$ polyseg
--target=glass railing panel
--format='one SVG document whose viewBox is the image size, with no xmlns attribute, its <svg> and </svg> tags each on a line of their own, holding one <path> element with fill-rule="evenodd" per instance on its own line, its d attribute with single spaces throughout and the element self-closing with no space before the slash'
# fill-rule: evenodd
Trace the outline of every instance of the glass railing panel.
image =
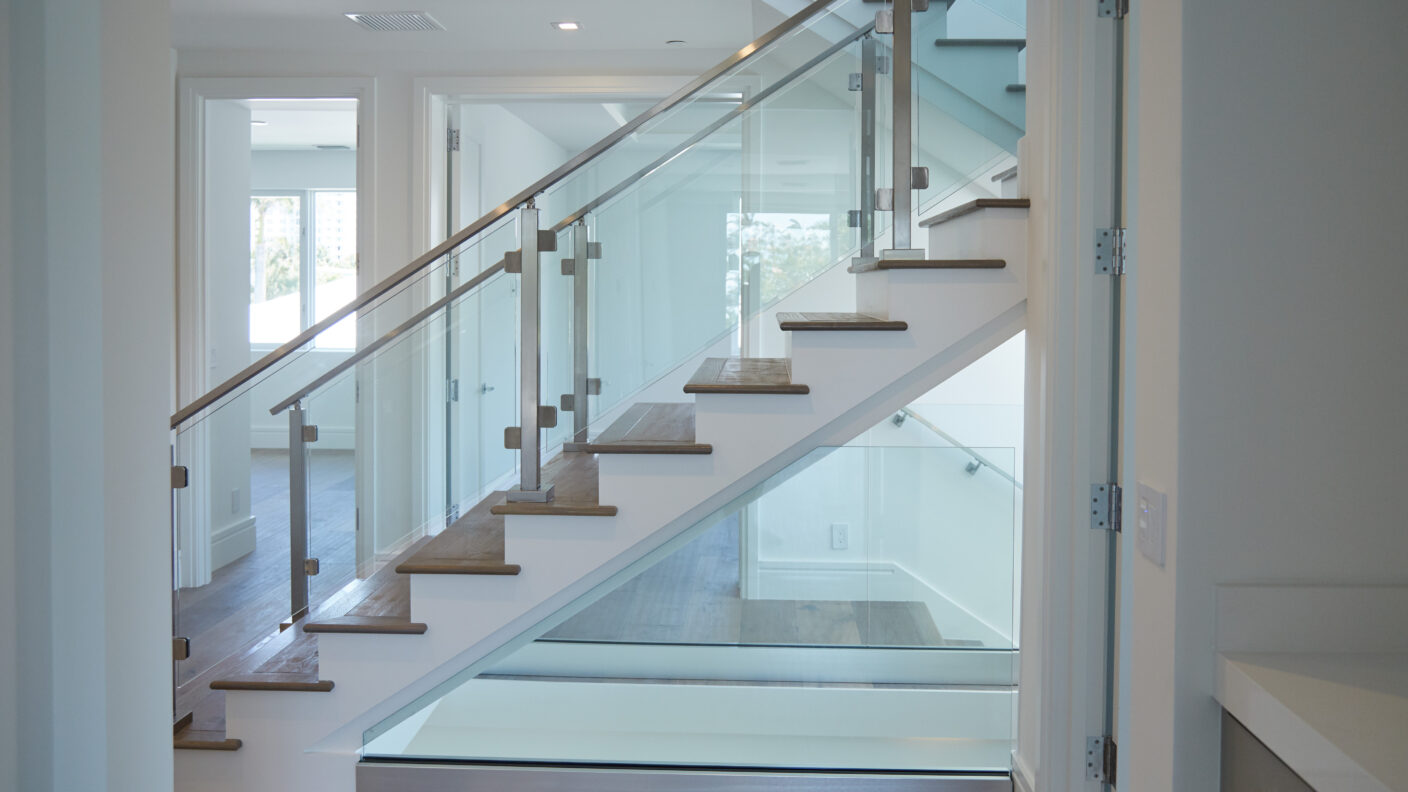
<svg viewBox="0 0 1408 792">
<path fill-rule="evenodd" d="M 589 375 L 600 380 L 600 394 L 590 399 L 594 424 L 637 392 L 703 353 L 723 355 L 758 354 L 763 310 L 839 263 L 847 262 L 860 247 L 860 229 L 852 224 L 852 211 L 860 209 L 861 92 L 848 90 L 849 76 L 859 70 L 863 45 L 858 39 L 821 49 L 821 56 L 802 61 L 786 85 L 768 86 L 765 97 L 741 107 L 716 128 L 596 206 L 586 216 L 592 239 L 602 245 L 602 260 L 591 262 L 589 353 Z M 551 191 L 551 215 L 563 206 L 560 191 Z"/>
<path fill-rule="evenodd" d="M 1004 0 L 960 0 L 952 5 L 931 3 L 929 11 L 914 16 L 914 164 L 929 168 L 930 186 L 918 192 L 916 205 L 929 214 L 951 197 L 956 202 L 999 194 L 999 187 L 984 177 L 1014 165 L 1018 141 L 1025 132 L 1025 82 L 1021 68 L 1025 47 L 1024 11 L 1019 13 Z"/>
<path fill-rule="evenodd" d="M 305 435 L 304 457 L 307 468 L 307 552 L 314 565 L 305 570 L 309 593 L 310 612 L 317 612 L 322 604 L 359 577 L 370 573 L 375 558 L 365 547 L 358 547 L 358 514 L 357 489 L 359 464 L 371 463 L 364 451 L 358 448 L 357 381 L 355 374 L 348 374 L 304 399 L 305 422 L 316 428 L 316 434 Z"/>
<path fill-rule="evenodd" d="M 288 420 L 259 414 L 272 399 L 269 389 L 260 384 L 183 426 L 173 440 L 174 463 L 187 469 L 187 487 L 174 490 L 173 508 L 175 597 L 174 616 L 176 635 L 189 639 L 190 657 L 176 663 L 177 687 L 196 685 L 203 693 L 209 679 L 198 680 L 239 649 L 276 631 L 292 612 L 290 582 Z"/>
<path fill-rule="evenodd" d="M 499 655 L 471 666 L 366 733 L 365 758 L 767 768 L 1002 772 L 1010 761 L 1016 666 L 1014 634 L 1016 499 L 1011 481 L 971 465 L 974 448 L 856 445 L 815 450 L 539 624 Z M 985 448 L 983 457 L 1011 465 L 1012 449 Z M 512 722 L 486 719 L 483 712 L 513 710 Z"/>
</svg>

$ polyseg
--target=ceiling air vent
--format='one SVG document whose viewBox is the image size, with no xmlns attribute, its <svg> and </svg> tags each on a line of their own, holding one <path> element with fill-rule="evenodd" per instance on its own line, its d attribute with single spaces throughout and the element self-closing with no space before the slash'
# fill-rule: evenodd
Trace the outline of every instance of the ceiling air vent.
<svg viewBox="0 0 1408 792">
<path fill-rule="evenodd" d="M 357 13 L 350 12 L 345 14 L 347 18 L 370 30 L 381 32 L 420 31 L 442 31 L 447 29 L 426 12 Z"/>
</svg>

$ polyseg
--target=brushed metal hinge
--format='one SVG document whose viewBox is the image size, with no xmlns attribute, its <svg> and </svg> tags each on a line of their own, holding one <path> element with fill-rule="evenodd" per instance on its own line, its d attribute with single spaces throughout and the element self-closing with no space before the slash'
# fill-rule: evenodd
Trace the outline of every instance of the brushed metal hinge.
<svg viewBox="0 0 1408 792">
<path fill-rule="evenodd" d="M 302 438 L 303 442 L 310 443 L 317 442 L 319 438 L 319 430 L 317 425 L 304 425 L 302 428 Z"/>
<path fill-rule="evenodd" d="M 318 558 L 306 558 L 303 563 L 303 568 L 306 575 L 311 576 L 315 576 L 319 574 L 320 570 L 320 563 Z"/>
<path fill-rule="evenodd" d="M 1124 275 L 1127 270 L 1127 228 L 1103 228 L 1096 231 L 1096 270 L 1097 274 Z"/>
<path fill-rule="evenodd" d="M 1099 782 L 1112 786 L 1116 785 L 1117 773 L 1117 747 L 1111 735 L 1097 737 L 1088 737 L 1085 756 L 1087 780 Z"/>
<path fill-rule="evenodd" d="M 446 401 L 453 403 L 459 401 L 459 381 L 456 377 L 446 381 Z"/>
<path fill-rule="evenodd" d="M 174 661 L 183 661 L 189 659 L 190 655 L 190 638 L 177 636 L 172 638 L 172 657 Z"/>
<path fill-rule="evenodd" d="M 1123 19 L 1128 14 L 1129 8 L 1129 0 L 1097 0 L 1098 17 L 1105 18 Z"/>
<path fill-rule="evenodd" d="M 457 152 L 461 150 L 461 134 L 459 129 L 449 129 L 447 132 L 447 150 L 453 152 Z"/>
<path fill-rule="evenodd" d="M 1091 529 L 1121 531 L 1122 489 L 1118 484 L 1110 483 L 1100 483 L 1091 485 Z"/>
<path fill-rule="evenodd" d="M 187 466 L 171 466 L 170 484 L 172 489 L 183 489 L 189 486 L 189 471 Z"/>
</svg>

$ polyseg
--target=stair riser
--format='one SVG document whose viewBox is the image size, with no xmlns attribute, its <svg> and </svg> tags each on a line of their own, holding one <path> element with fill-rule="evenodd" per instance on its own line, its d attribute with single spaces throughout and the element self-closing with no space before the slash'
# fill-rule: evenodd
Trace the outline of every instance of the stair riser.
<svg viewBox="0 0 1408 792">
<path fill-rule="evenodd" d="M 1010 208 L 987 208 L 929 227 L 928 232 L 928 252 L 934 258 L 1005 258 L 1011 267 L 1014 261 L 1025 261 L 1027 245 L 1027 223 L 1028 209 Z"/>
<path fill-rule="evenodd" d="M 932 349 L 940 347 L 927 346 L 952 334 L 955 328 L 961 333 L 1026 297 L 1026 272 L 1024 255 L 1006 258 L 1007 266 L 1001 269 L 943 270 L 887 270 L 863 273 L 857 276 L 857 291 L 859 310 L 869 313 L 882 311 L 889 317 L 906 321 L 910 325 L 906 333 L 915 345 Z M 793 381 L 807 381 L 799 374 L 795 359 L 793 365 Z"/>
</svg>

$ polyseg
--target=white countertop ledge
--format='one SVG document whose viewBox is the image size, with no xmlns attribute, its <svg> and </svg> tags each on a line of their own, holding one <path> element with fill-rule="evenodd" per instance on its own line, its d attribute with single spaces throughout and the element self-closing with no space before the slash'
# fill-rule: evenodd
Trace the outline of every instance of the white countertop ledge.
<svg viewBox="0 0 1408 792">
<path fill-rule="evenodd" d="M 1275 653 L 1223 653 L 1218 662 L 1218 698 L 1222 706 L 1318 792 L 1408 792 L 1408 653 L 1289 654 Z"/>
</svg>

